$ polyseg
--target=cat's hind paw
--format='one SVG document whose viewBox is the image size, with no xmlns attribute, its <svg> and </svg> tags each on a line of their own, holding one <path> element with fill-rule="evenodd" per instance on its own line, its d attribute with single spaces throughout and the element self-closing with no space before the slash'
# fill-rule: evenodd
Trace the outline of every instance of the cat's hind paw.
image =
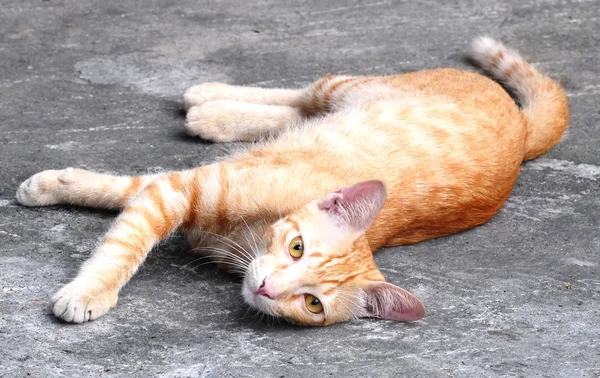
<svg viewBox="0 0 600 378">
<path fill-rule="evenodd" d="M 215 82 L 208 82 L 197 85 L 191 87 L 186 90 L 183 96 L 183 106 L 185 111 L 187 111 L 194 106 L 200 106 L 207 102 L 215 100 L 227 98 L 228 93 L 230 90 L 231 86 L 227 84 Z"/>
<path fill-rule="evenodd" d="M 90 289 L 89 285 L 76 279 L 59 290 L 52 298 L 52 302 L 53 306 L 52 310 L 55 316 L 67 322 L 76 323 L 82 323 L 97 319 L 106 313 L 117 304 L 118 294 L 106 290 Z"/>
<path fill-rule="evenodd" d="M 223 100 L 211 101 L 199 106 L 194 106 L 189 110 L 187 114 L 185 127 L 188 134 L 192 136 L 198 136 L 203 139 L 214 142 L 232 142 L 240 139 L 236 132 L 240 120 L 238 119 L 235 104 L 229 101 Z"/>
</svg>

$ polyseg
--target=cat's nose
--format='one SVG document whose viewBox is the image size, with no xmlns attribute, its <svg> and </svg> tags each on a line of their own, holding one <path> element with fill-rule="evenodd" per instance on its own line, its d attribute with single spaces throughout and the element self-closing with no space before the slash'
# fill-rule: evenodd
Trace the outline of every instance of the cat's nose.
<svg viewBox="0 0 600 378">
<path fill-rule="evenodd" d="M 255 293 L 255 295 L 261 295 L 266 297 L 270 299 L 274 299 L 276 298 L 278 294 L 271 283 L 269 282 L 268 277 L 265 277 L 262 282 L 259 288 Z"/>
</svg>

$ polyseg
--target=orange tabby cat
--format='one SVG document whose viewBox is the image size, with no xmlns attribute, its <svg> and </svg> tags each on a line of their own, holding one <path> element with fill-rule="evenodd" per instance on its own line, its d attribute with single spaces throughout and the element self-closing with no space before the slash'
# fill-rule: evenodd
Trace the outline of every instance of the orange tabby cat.
<svg viewBox="0 0 600 378">
<path fill-rule="evenodd" d="M 153 246 L 179 228 L 188 234 L 194 246 L 201 247 L 221 263 L 244 276 L 242 293 L 247 303 L 260 311 L 304 325 L 325 325 L 358 317 L 375 317 L 405 321 L 421 319 L 426 311 L 421 301 L 410 292 L 386 282 L 375 264 L 371 253 L 381 247 L 413 243 L 467 229 L 486 222 L 499 210 L 514 186 L 522 161 L 536 157 L 558 142 L 568 123 L 568 104 L 560 85 L 539 73 L 516 53 L 488 38 L 475 39 L 471 54 L 474 61 L 513 92 L 521 105 L 521 110 L 501 86 L 482 75 L 451 69 L 440 69 L 386 77 L 328 76 L 301 90 L 263 89 L 208 83 L 190 88 L 184 95 L 188 133 L 217 142 L 255 140 L 274 137 L 224 161 L 186 171 L 136 177 L 119 177 L 72 169 L 42 172 L 26 180 L 16 192 L 19 203 L 29 206 L 68 204 L 116 209 L 125 208 L 90 259 L 85 262 L 76 278 L 52 297 L 54 315 L 67 321 L 79 323 L 99 318 L 117 303 L 118 293 L 142 263 Z"/>
</svg>

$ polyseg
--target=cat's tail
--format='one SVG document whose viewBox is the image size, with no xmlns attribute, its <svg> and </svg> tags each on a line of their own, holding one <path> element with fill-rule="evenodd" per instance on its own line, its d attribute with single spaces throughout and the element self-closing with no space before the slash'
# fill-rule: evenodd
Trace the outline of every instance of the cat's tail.
<svg viewBox="0 0 600 378">
<path fill-rule="evenodd" d="M 556 144 L 561 138 L 568 125 L 568 103 L 564 92 L 559 83 L 540 73 L 516 52 L 507 48 L 501 43 L 487 37 L 479 37 L 473 41 L 471 49 L 471 57 L 478 65 L 515 95 L 521 106 L 521 110 L 527 120 L 527 131 L 524 160 L 532 159 L 544 153 Z"/>
</svg>

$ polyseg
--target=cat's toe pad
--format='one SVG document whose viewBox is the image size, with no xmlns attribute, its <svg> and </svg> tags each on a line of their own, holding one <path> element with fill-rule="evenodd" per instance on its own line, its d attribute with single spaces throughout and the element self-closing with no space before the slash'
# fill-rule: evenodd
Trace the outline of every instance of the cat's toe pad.
<svg viewBox="0 0 600 378">
<path fill-rule="evenodd" d="M 110 310 L 117 302 L 118 295 L 105 290 L 92 289 L 84 283 L 76 280 L 65 286 L 52 297 L 53 309 L 54 315 L 67 322 L 76 323 L 82 323 L 96 319 L 100 317 Z"/>
<path fill-rule="evenodd" d="M 63 170 L 47 170 L 34 175 L 23 182 L 19 187 L 16 193 L 16 198 L 19 203 L 26 206 L 44 206 L 58 204 L 62 202 L 61 189 L 71 181 L 70 177 L 75 170 L 68 168 Z"/>
</svg>

